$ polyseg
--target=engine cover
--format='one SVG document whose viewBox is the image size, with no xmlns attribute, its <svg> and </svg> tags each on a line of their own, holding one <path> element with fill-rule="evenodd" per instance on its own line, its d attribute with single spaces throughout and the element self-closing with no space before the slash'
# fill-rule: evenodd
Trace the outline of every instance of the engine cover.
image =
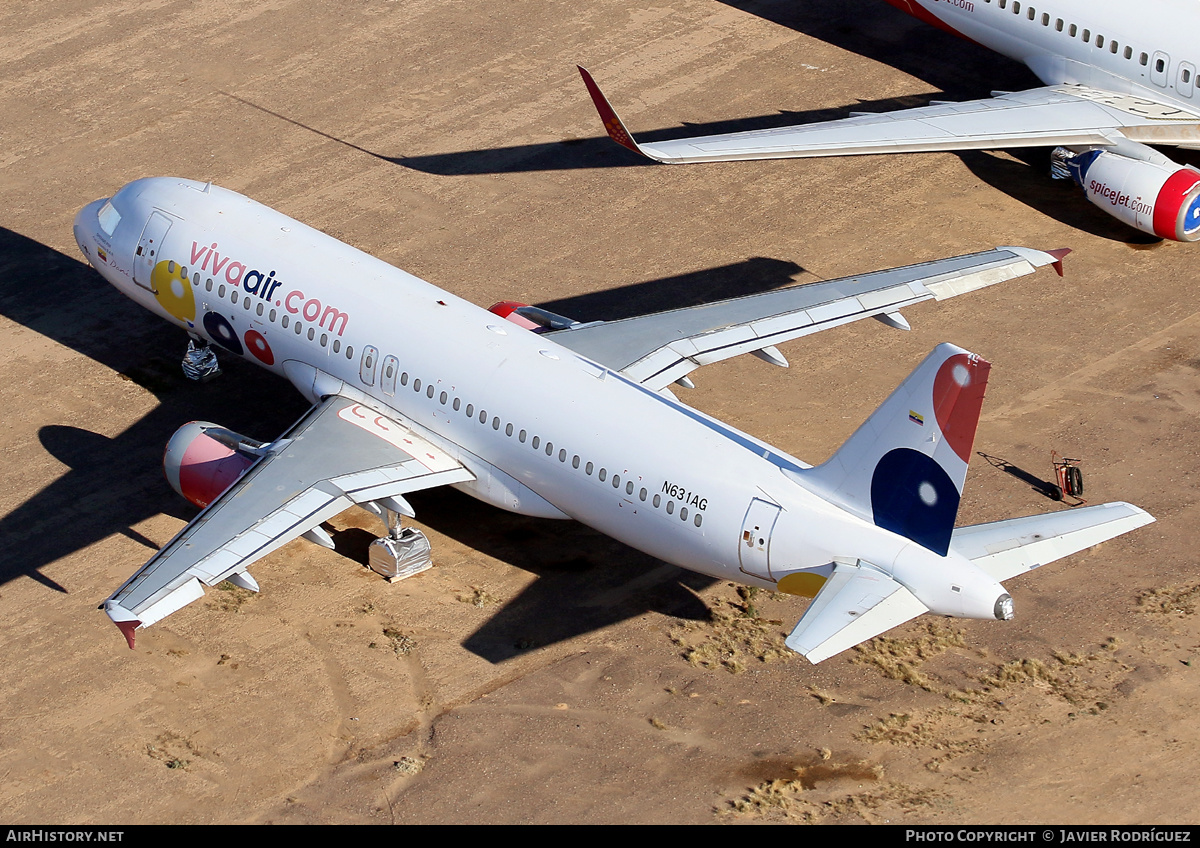
<svg viewBox="0 0 1200 848">
<path fill-rule="evenodd" d="M 1106 151 L 1096 150 L 1076 156 L 1068 163 L 1074 179 L 1083 189 L 1091 202 L 1120 220 L 1144 232 L 1182 242 L 1200 241 L 1200 170 L 1171 163 L 1167 165 L 1137 159 Z"/>
<path fill-rule="evenodd" d="M 239 448 L 239 445 L 258 446 L 255 442 L 209 422 L 194 421 L 184 425 L 175 432 L 167 443 L 163 461 L 165 476 L 173 489 L 194 504 L 202 508 L 207 506 L 245 473 L 258 457 L 254 454 Z"/>
</svg>

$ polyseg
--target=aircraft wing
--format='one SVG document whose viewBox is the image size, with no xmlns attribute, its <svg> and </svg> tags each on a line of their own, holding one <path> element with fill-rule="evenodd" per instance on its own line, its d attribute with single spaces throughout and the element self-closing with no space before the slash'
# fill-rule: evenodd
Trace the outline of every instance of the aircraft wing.
<svg viewBox="0 0 1200 848">
<path fill-rule="evenodd" d="M 104 608 L 133 646 L 134 629 L 151 624 L 204 595 L 203 585 L 212 586 L 244 572 L 250 564 L 354 504 L 400 495 L 417 490 L 474 479 L 472 474 L 455 459 L 401 425 L 347 399 L 334 396 L 317 403 L 235 482 L 160 550 L 104 603 Z M 247 574 L 243 581 L 255 585 Z"/>
<path fill-rule="evenodd" d="M 1124 502 L 1106 504 L 958 528 L 953 531 L 951 547 L 957 552 L 969 558 L 986 573 L 1000 582 L 1155 521 L 1153 517 L 1140 508 Z"/>
<path fill-rule="evenodd" d="M 1073 85 L 1059 85 L 1012 93 L 999 93 L 991 99 L 954 103 L 939 102 L 923 107 L 884 113 L 855 114 L 845 119 L 794 126 L 646 143 L 636 142 L 586 70 L 579 68 L 608 134 L 616 143 L 657 161 L 671 164 L 721 161 L 1033 147 L 1113 146 L 1121 135 L 1144 142 L 1192 147 L 1200 145 L 1200 114 L 1142 96 L 1115 93 Z"/>
<path fill-rule="evenodd" d="M 860 560 L 857 564 L 835 563 L 832 575 L 822 587 L 786 641 L 788 647 L 816 663 L 878 635 L 928 611 L 927 607 L 902 585 L 883 572 Z"/>
<path fill-rule="evenodd" d="M 759 352 L 763 359 L 785 367 L 787 363 L 773 345 L 866 317 L 875 317 L 892 326 L 909 329 L 899 310 L 926 300 L 941 300 L 1033 272 L 1038 267 L 1051 264 L 1060 272 L 1064 250 L 1046 252 L 1020 247 L 1003 247 L 988 251 L 839 279 L 800 285 L 708 304 L 554 331 L 547 337 L 656 391 L 682 378 L 696 368 L 746 353 Z"/>
</svg>

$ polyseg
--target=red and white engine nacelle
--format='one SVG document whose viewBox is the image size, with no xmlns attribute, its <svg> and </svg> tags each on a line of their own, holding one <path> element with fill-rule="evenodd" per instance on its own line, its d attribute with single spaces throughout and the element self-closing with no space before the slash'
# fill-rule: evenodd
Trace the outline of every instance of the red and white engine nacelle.
<svg viewBox="0 0 1200 848">
<path fill-rule="evenodd" d="M 1093 150 L 1075 157 L 1069 163 L 1072 174 L 1091 202 L 1120 220 L 1140 230 L 1163 238 L 1184 242 L 1200 241 L 1200 170 L 1187 166 L 1180 166 L 1160 156 L 1162 162 L 1148 161 L 1102 150 Z"/>
<path fill-rule="evenodd" d="M 198 507 L 206 507 L 235 482 L 256 462 L 264 445 L 209 422 L 194 421 L 184 425 L 175 432 L 167 443 L 163 461 L 165 476 L 173 489 Z"/>
</svg>

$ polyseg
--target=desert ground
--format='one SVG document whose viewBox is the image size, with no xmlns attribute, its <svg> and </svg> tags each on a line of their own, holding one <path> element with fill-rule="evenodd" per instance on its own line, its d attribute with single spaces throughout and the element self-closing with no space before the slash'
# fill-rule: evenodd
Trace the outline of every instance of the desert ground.
<svg viewBox="0 0 1200 848">
<path fill-rule="evenodd" d="M 640 161 L 605 138 L 574 65 L 590 68 L 634 132 L 653 138 L 767 126 L 1031 87 L 1036 79 L 1007 60 L 906 17 L 879 0 L 610 0 L 606 3 L 274 0 L 266 3 L 65 0 L 0 6 L 0 594 L 0 821 L 18 823 L 1196 823 L 1200 685 L 1200 479 L 1200 294 L 1194 272 L 1200 248 L 1140 237 L 1047 176 L 1045 154 L 991 152 L 670 167 Z M 868 321 L 787 344 L 788 370 L 745 357 L 697 371 L 683 400 L 812 463 L 826 458 L 938 341 L 954 341 L 994 364 L 975 451 L 960 524 L 1061 509 L 1034 485 L 1051 477 L 1051 451 L 1081 459 L 1088 501 L 1130 500 L 1156 515 L 1157 523 L 1010 582 L 1018 617 L 1006 623 L 923 618 L 814 667 L 782 645 L 807 601 L 746 591 L 665 565 L 578 524 L 511 516 L 448 489 L 410 497 L 435 549 L 434 569 L 392 586 L 361 565 L 381 522 L 357 508 L 330 522 L 336 552 L 298 540 L 254 567 L 261 595 L 221 588 L 142 633 L 133 652 L 97 606 L 196 512 L 162 478 L 160 452 L 178 425 L 201 418 L 270 440 L 306 409 L 291 386 L 227 355 L 221 378 L 195 386 L 178 369 L 186 338 L 119 295 L 85 264 L 71 237 L 75 211 L 132 179 L 156 174 L 201 178 L 246 194 L 483 306 L 504 298 L 540 304 L 582 320 L 617 317 L 1011 244 L 1073 249 L 1062 280 L 1049 270 L 911 313 L 908 334 Z"/>
</svg>

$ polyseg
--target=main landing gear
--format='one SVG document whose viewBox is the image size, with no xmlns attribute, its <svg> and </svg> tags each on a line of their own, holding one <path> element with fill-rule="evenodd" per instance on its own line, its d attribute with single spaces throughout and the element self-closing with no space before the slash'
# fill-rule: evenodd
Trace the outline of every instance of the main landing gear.
<svg viewBox="0 0 1200 848">
<path fill-rule="evenodd" d="M 376 539 L 369 546 L 368 566 L 392 583 L 432 568 L 431 545 L 424 533 L 413 528 L 402 528 L 401 523 L 402 510 L 393 509 L 391 503 L 378 504 L 388 530 L 387 535 Z"/>
<path fill-rule="evenodd" d="M 189 335 L 188 347 L 181 364 L 184 375 L 192 381 L 205 382 L 221 374 L 215 351 L 209 346 L 208 341 Z"/>
</svg>

